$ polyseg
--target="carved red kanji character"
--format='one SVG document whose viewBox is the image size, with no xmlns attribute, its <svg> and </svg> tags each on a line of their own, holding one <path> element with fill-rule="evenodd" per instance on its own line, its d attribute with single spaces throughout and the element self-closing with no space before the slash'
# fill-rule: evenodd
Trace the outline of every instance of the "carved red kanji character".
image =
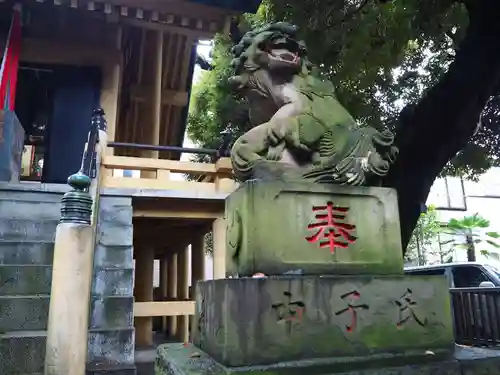
<svg viewBox="0 0 500 375">
<path fill-rule="evenodd" d="M 355 301 L 359 299 L 361 295 L 358 291 L 354 290 L 354 291 L 344 294 L 340 297 L 347 302 L 347 307 L 343 309 L 336 312 L 335 314 L 338 315 L 344 314 L 345 312 L 349 312 L 351 316 L 351 320 L 350 324 L 346 326 L 347 333 L 354 331 L 357 325 L 357 309 L 368 310 L 369 306 L 366 304 L 354 304 Z"/>
<path fill-rule="evenodd" d="M 310 243 L 319 242 L 319 248 L 329 247 L 331 253 L 335 253 L 335 248 L 347 248 L 350 244 L 355 242 L 357 238 L 353 235 L 351 233 L 357 226 L 345 222 L 347 213 L 349 209 L 348 207 L 335 207 L 332 202 L 327 202 L 327 206 L 313 206 L 312 211 L 315 212 L 320 212 L 315 215 L 316 222 L 308 225 L 308 230 L 315 229 L 317 230 L 314 235 L 304 238 Z M 320 238 L 326 239 L 321 242 Z"/>
</svg>

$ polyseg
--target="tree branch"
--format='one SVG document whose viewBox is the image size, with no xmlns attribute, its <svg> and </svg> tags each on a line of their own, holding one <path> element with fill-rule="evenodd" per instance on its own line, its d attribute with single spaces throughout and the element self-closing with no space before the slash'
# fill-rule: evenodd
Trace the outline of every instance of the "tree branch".
<svg viewBox="0 0 500 375">
<path fill-rule="evenodd" d="M 468 30 L 447 73 L 436 86 L 429 90 L 422 100 L 414 107 L 405 110 L 400 119 L 400 126 L 397 131 L 396 142 L 401 151 L 399 157 L 389 174 L 383 181 L 384 186 L 394 187 L 398 191 L 403 246 L 406 246 L 419 216 L 421 204 L 425 202 L 433 182 L 447 162 L 461 150 L 473 134 L 481 112 L 489 97 L 494 93 L 500 79 L 500 50 L 495 46 L 500 37 L 500 22 L 496 19 L 500 11 L 500 0 L 477 0 L 469 15 L 470 21 Z"/>
</svg>

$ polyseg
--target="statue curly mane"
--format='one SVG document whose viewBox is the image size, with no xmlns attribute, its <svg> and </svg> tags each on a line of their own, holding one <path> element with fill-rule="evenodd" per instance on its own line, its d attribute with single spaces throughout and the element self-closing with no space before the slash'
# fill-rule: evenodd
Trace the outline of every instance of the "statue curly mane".
<svg viewBox="0 0 500 375">
<path fill-rule="evenodd" d="M 291 44 L 295 43 L 297 46 L 297 53 L 300 58 L 301 64 L 301 69 L 310 69 L 310 64 L 307 58 L 307 49 L 305 44 L 302 40 L 296 41 L 298 31 L 298 27 L 284 22 L 277 22 L 279 23 L 270 24 L 248 32 L 244 34 L 239 43 L 232 48 L 233 59 L 231 65 L 235 72 L 234 76 L 230 78 L 230 82 L 238 89 L 242 89 L 248 85 L 253 73 L 261 69 L 269 69 L 269 59 L 266 47 L 271 43 L 278 40 L 285 40 Z"/>
</svg>

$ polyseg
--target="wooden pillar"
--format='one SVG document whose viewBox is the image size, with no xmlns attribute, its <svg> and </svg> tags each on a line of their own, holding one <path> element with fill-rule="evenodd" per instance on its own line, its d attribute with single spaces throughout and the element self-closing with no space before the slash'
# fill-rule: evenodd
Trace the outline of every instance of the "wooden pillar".
<svg viewBox="0 0 500 375">
<path fill-rule="evenodd" d="M 162 79 L 163 57 L 164 34 L 162 30 L 157 30 L 155 62 L 154 83 L 152 86 L 151 99 L 151 107 L 150 111 L 151 115 L 151 127 L 149 139 L 149 143 L 152 145 L 159 145 L 160 141 L 160 134 L 162 106 Z M 166 177 L 161 175 L 161 171 L 159 176 L 156 171 L 141 171 L 141 177 L 148 178 L 161 178 Z M 159 151 L 147 151 L 145 157 L 153 158 L 157 159 L 159 155 Z"/>
<path fill-rule="evenodd" d="M 107 141 L 111 142 L 115 140 L 116 128 L 118 126 L 119 102 L 119 96 L 121 85 L 121 78 L 122 72 L 121 59 L 117 59 L 116 61 L 109 61 L 102 67 L 103 79 L 100 100 L 100 104 L 105 113 L 108 127 L 106 142 L 103 146 L 102 155 L 114 155 L 114 148 L 107 148 Z M 116 28 L 116 36 L 115 45 L 117 53 L 121 50 L 122 38 L 123 31 L 121 26 L 117 25 Z M 112 175 L 112 170 L 106 170 L 106 175 Z"/>
<path fill-rule="evenodd" d="M 178 301 L 185 301 L 189 300 L 189 294 L 188 271 L 189 273 L 188 255 L 189 247 L 187 246 L 178 252 L 178 275 L 177 273 L 178 281 L 177 289 L 178 297 Z M 181 341 L 185 343 L 189 341 L 189 315 L 179 315 L 178 318 L 178 323 L 179 337 Z"/>
<path fill-rule="evenodd" d="M 135 279 L 135 302 L 148 302 L 153 301 L 153 284 L 154 262 L 154 248 L 148 247 L 142 247 L 136 250 Z M 153 324 L 152 317 L 135 317 L 135 327 L 136 345 L 139 347 L 148 347 L 153 345 Z"/>
<path fill-rule="evenodd" d="M 177 298 L 177 255 L 178 254 L 174 253 L 169 255 L 167 261 L 167 298 L 170 302 Z M 167 319 L 168 334 L 172 337 L 177 336 L 177 320 L 175 316 L 168 316 Z"/>
<path fill-rule="evenodd" d="M 160 260 L 160 286 L 159 284 L 160 289 L 161 301 L 163 301 L 167 300 L 168 292 L 167 285 L 168 287 L 168 261 L 166 256 L 162 254 L 162 258 Z M 166 317 L 162 317 L 162 331 L 165 332 L 167 331 L 167 321 Z"/>
<path fill-rule="evenodd" d="M 191 285 L 193 292 L 193 299 L 194 297 L 194 290 L 197 281 L 201 281 L 205 279 L 205 260 L 204 237 L 204 233 L 194 237 L 194 239 L 191 245 Z"/>
<path fill-rule="evenodd" d="M 108 127 L 108 141 L 112 142 L 115 138 L 118 114 L 118 99 L 121 77 L 121 67 L 119 62 L 108 62 L 103 68 L 103 83 L 101 93 L 101 98 L 100 100 L 101 106 L 105 113 Z M 106 150 L 108 154 L 114 154 L 114 149 Z"/>
<path fill-rule="evenodd" d="M 164 35 L 162 30 L 158 30 L 157 32 L 155 64 L 155 78 L 152 95 L 152 106 L 151 110 L 152 116 L 152 137 L 151 142 L 155 145 L 159 145 L 160 134 L 162 102 L 162 81 L 163 55 Z M 158 159 L 158 151 L 154 151 L 151 156 Z"/>
<path fill-rule="evenodd" d="M 46 348 L 45 375 L 60 375 L 64 374 L 85 375 L 87 352 L 88 322 L 91 284 L 93 264 L 93 229 L 90 225 L 80 224 L 64 223 L 57 226 L 52 273 L 52 283 L 48 324 L 48 330 Z"/>
<path fill-rule="evenodd" d="M 226 268 L 226 226 L 224 218 L 220 217 L 214 221 L 213 226 L 213 278 L 218 279 L 225 278 Z"/>
</svg>

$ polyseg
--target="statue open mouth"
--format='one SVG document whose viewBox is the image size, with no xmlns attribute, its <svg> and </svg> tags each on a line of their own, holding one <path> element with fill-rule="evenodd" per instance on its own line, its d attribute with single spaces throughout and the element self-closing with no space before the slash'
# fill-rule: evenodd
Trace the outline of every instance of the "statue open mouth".
<svg viewBox="0 0 500 375">
<path fill-rule="evenodd" d="M 300 57 L 298 53 L 299 52 L 290 52 L 289 50 L 285 49 L 273 49 L 269 51 L 269 55 L 275 60 L 293 65 L 299 65 L 300 61 Z"/>
<path fill-rule="evenodd" d="M 294 67 L 300 65 L 301 59 L 299 55 L 299 47 L 296 41 L 290 39 L 285 37 L 281 37 L 275 39 L 271 42 L 263 46 L 263 48 L 269 55 L 271 59 L 277 62 Z"/>
</svg>

